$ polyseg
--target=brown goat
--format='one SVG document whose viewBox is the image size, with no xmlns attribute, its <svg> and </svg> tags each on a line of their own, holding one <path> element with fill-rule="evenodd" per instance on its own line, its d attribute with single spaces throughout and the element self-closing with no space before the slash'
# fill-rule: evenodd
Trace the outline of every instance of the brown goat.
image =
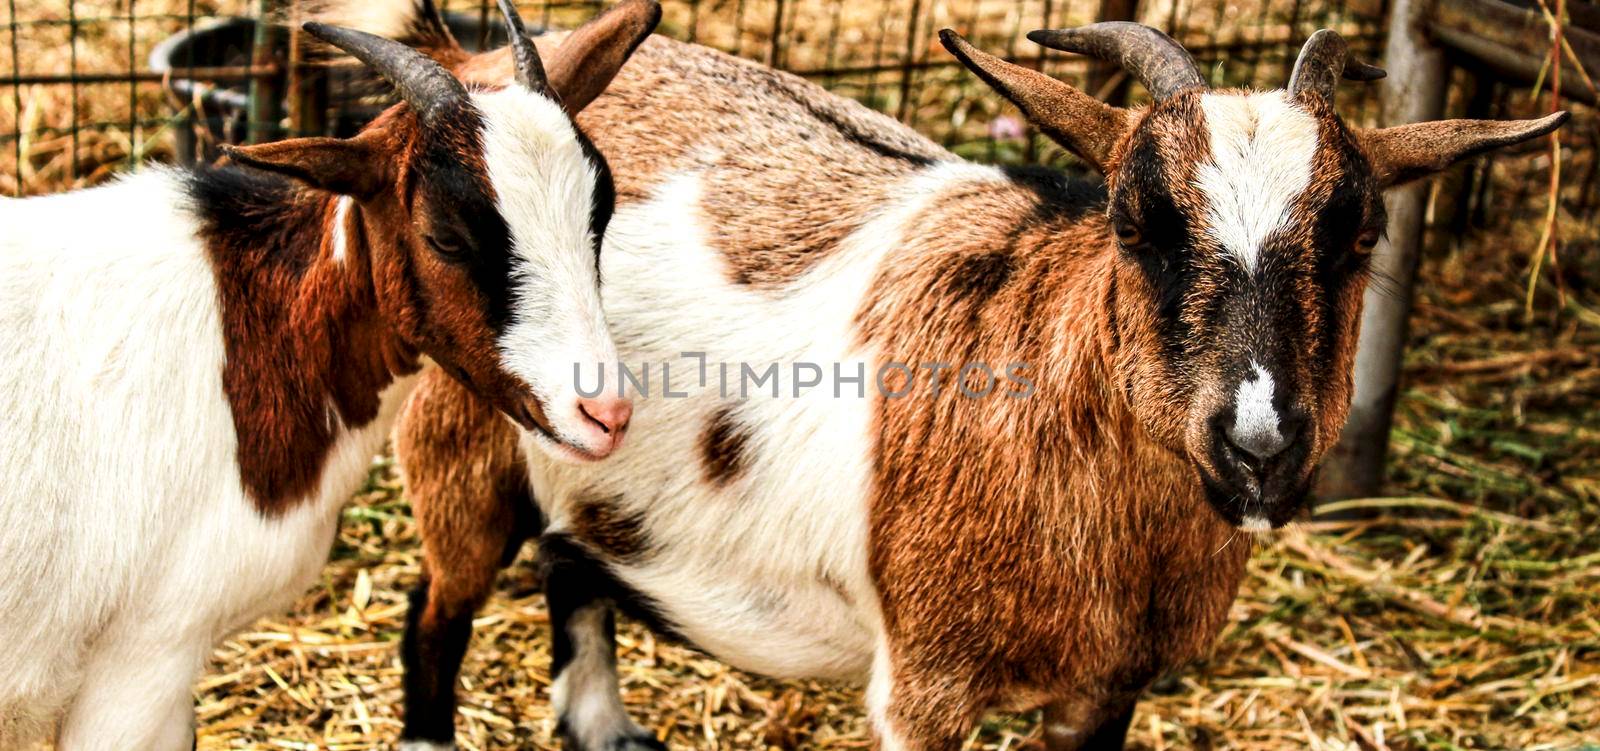
<svg viewBox="0 0 1600 751">
<path fill-rule="evenodd" d="M 653 37 L 583 121 L 615 162 L 619 201 L 602 268 L 607 314 L 635 390 L 647 380 L 630 444 L 602 468 L 561 467 L 515 443 L 517 434 L 463 389 L 433 377 L 403 419 L 398 444 L 425 541 L 427 583 L 415 595 L 407 646 L 407 743 L 433 749 L 450 745 L 454 680 L 476 610 L 501 564 L 530 533 L 529 493 L 546 517 L 539 544 L 554 636 L 552 694 L 569 750 L 661 749 L 661 743 L 628 719 L 617 695 L 611 613 L 614 605 L 741 668 L 772 675 L 863 679 L 879 750 L 953 751 L 985 709 L 1047 707 L 1050 748 L 1120 748 L 1138 695 L 1153 678 L 1202 654 L 1223 623 L 1252 547 L 1238 530 L 1264 531 L 1290 521 L 1346 415 L 1362 293 L 1385 222 L 1380 190 L 1479 152 L 1551 132 L 1565 116 L 1529 122 L 1442 122 L 1363 132 L 1346 127 L 1331 104 L 1336 80 L 1382 75 L 1346 58 L 1344 41 L 1325 31 L 1309 40 L 1286 91 L 1209 91 L 1188 55 L 1162 33 L 1127 23 L 1031 34 L 1039 43 L 1120 62 L 1155 95 L 1143 110 L 1111 108 L 1054 79 L 983 54 L 949 31 L 944 44 L 1044 131 L 1105 175 L 1103 183 L 1040 169 L 1000 169 L 964 163 L 895 122 L 791 76 L 695 46 Z M 505 60 L 432 49 L 468 78 L 503 78 Z"/>
</svg>

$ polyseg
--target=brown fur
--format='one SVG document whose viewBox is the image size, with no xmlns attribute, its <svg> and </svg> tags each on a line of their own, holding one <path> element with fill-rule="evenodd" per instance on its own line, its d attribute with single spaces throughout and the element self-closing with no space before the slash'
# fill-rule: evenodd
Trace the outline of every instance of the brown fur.
<svg viewBox="0 0 1600 751">
<path fill-rule="evenodd" d="M 336 435 L 329 404 L 342 426 L 363 426 L 377 416 L 380 391 L 397 376 L 416 371 L 416 351 L 388 327 L 379 312 L 378 293 L 366 254 L 351 254 L 347 266 L 332 264 L 328 238 L 335 199 L 301 193 L 273 242 L 236 247 L 233 237 L 213 237 L 209 244 L 218 282 L 227 355 L 223 377 L 239 443 L 237 458 L 242 482 L 262 513 L 279 514 L 313 493 Z"/>
<path fill-rule="evenodd" d="M 1451 120 L 1410 124 L 1378 129 L 1366 129 L 1359 132 L 1358 138 L 1372 163 L 1379 183 L 1386 187 L 1413 181 L 1437 172 L 1462 159 L 1550 133 L 1567 121 L 1569 113 L 1561 111 L 1537 120 L 1513 121 Z"/>
<path fill-rule="evenodd" d="M 618 513 L 619 497 L 586 497 L 576 500 L 572 521 L 572 534 L 577 538 L 593 546 L 613 560 L 626 561 L 635 561 L 649 552 L 649 543 L 640 519 Z"/>
<path fill-rule="evenodd" d="M 423 571 L 429 585 L 428 606 L 419 621 L 425 629 L 475 611 L 487 596 L 508 549 L 521 544 L 527 526 L 518 523 L 519 514 L 537 513 L 527 483 L 527 472 L 514 427 L 490 405 L 439 371 L 426 372 L 395 429 L 395 449 L 404 471 L 405 484 L 419 528 L 429 531 L 423 538 Z"/>
<path fill-rule="evenodd" d="M 1101 246 L 1105 230 L 1100 214 L 1054 214 L 1040 194 L 1021 186 L 975 192 L 942 202 L 914 224 L 940 237 L 909 237 L 904 247 L 920 251 L 887 266 L 863 315 L 863 333 L 891 361 L 1029 363 L 1040 391 L 1030 398 L 911 398 L 880 401 L 871 524 L 873 577 L 878 583 L 894 661 L 893 723 L 906 739 L 959 739 L 980 711 L 992 705 L 1028 706 L 1050 697 L 1087 697 L 1092 708 L 1128 702 L 1152 675 L 1201 654 L 1223 621 L 1251 545 L 1208 509 L 1189 466 L 1141 436 L 1109 364 L 1115 361 L 1104 305 L 1113 269 Z M 953 260 L 980 257 L 998 247 L 1009 247 L 1014 271 L 991 295 L 974 295 L 945 281 Z M 1088 571 L 1117 572 L 1109 578 L 1085 577 Z"/>
<path fill-rule="evenodd" d="M 349 212 L 344 263 L 332 260 L 332 225 L 336 198 L 316 190 L 294 189 L 289 207 L 271 207 L 275 220 L 260 219 L 253 232 L 234 226 L 204 229 L 219 285 L 228 356 L 223 378 L 240 442 L 238 457 L 243 483 L 263 513 L 281 513 L 314 489 L 336 432 L 325 405 L 333 403 L 344 427 L 362 426 L 377 415 L 379 393 L 395 376 L 416 372 L 418 353 L 426 353 L 508 413 L 531 424 L 544 424 L 543 408 L 520 381 L 502 368 L 486 301 L 466 271 L 439 258 L 422 239 L 439 219 L 429 191 L 423 188 L 422 130 L 407 106 L 398 104 L 353 140 L 303 139 L 231 151 L 236 162 L 288 175 L 317 187 L 358 193 Z M 426 136 L 479 179 L 479 189 L 492 198 L 474 124 L 465 123 Z"/>
<path fill-rule="evenodd" d="M 737 422 L 731 407 L 724 407 L 715 413 L 703 431 L 700 446 L 700 453 L 706 481 L 721 487 L 737 477 L 745 468 L 748 434 Z"/>
</svg>

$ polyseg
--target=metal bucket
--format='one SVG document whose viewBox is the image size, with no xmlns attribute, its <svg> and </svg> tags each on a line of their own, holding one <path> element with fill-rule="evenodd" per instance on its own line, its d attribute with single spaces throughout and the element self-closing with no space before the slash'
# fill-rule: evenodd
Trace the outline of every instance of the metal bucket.
<svg viewBox="0 0 1600 751">
<path fill-rule="evenodd" d="M 188 109 L 174 126 L 177 160 L 186 164 L 216 159 L 218 145 L 244 143 L 249 135 L 251 80 L 220 83 L 188 77 L 184 72 L 192 68 L 245 67 L 261 59 L 253 54 L 258 31 L 255 18 L 228 18 L 203 23 L 163 40 L 149 54 L 150 69 L 168 75 L 167 86 Z M 290 133 L 281 122 L 268 123 L 266 140 L 291 135 L 351 136 L 383 109 L 372 101 L 366 83 L 371 79 L 354 71 L 335 68 L 318 68 L 319 75 L 303 77 L 301 85 L 323 87 L 314 100 L 324 109 L 317 132 Z M 451 12 L 444 16 L 449 29 L 467 50 L 492 49 L 506 43 L 505 31 L 494 14 Z M 288 111 L 288 61 L 287 34 L 270 35 L 276 43 L 268 59 L 276 63 L 278 73 L 258 79 L 257 92 L 268 92 L 279 100 L 256 110 L 277 113 Z"/>
</svg>

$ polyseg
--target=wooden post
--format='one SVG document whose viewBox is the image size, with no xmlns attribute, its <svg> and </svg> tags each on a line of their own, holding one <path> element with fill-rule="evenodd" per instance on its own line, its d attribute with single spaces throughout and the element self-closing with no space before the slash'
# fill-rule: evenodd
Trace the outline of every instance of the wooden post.
<svg viewBox="0 0 1600 751">
<path fill-rule="evenodd" d="M 305 60 L 306 37 L 300 28 L 299 0 L 290 0 L 290 23 L 288 29 L 288 59 L 286 69 L 287 76 L 289 137 L 327 136 L 327 112 L 329 101 L 328 71 L 322 66 L 309 63 Z"/>
<path fill-rule="evenodd" d="M 1383 485 L 1393 409 L 1397 396 L 1413 288 L 1426 217 L 1429 183 L 1423 182 L 1391 190 L 1384 197 L 1389 216 L 1388 240 L 1376 248 L 1373 261 L 1377 275 L 1389 277 L 1393 284 L 1369 285 L 1366 292 L 1355 371 L 1354 396 L 1349 418 L 1338 443 L 1325 460 L 1317 488 L 1318 496 L 1328 499 L 1372 496 L 1380 492 Z M 1391 13 L 1385 59 L 1388 77 L 1384 80 L 1381 101 L 1385 126 L 1440 119 L 1444 112 L 1449 68 L 1444 52 L 1431 44 L 1422 26 L 1432 9 L 1433 0 L 1395 0 Z"/>
<path fill-rule="evenodd" d="M 249 87 L 246 130 L 248 143 L 261 143 L 275 140 L 280 134 L 280 121 L 283 115 L 283 96 L 282 79 L 277 76 L 252 78 Z M 268 22 L 272 3 L 268 0 L 258 0 L 256 7 L 256 23 L 253 43 L 252 64 L 258 67 L 271 65 L 276 62 L 276 46 L 282 35 L 282 29 Z"/>
<path fill-rule="evenodd" d="M 923 39 L 919 32 L 921 17 L 922 0 L 911 0 L 907 34 L 901 71 L 900 90 L 900 98 L 897 108 L 896 119 L 915 128 L 915 109 L 912 101 L 916 53 Z"/>
</svg>

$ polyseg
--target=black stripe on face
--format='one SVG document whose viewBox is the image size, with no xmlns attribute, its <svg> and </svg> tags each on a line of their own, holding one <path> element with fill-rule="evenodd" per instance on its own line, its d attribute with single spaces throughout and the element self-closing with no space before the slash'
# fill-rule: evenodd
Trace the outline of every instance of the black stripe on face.
<svg viewBox="0 0 1600 751">
<path fill-rule="evenodd" d="M 482 161 L 482 121 L 477 112 L 469 110 L 456 115 L 462 121 L 439 130 L 452 134 L 446 139 L 425 135 L 422 149 L 415 167 L 416 189 L 412 210 L 419 217 L 426 244 L 444 260 L 465 270 L 484 303 L 486 320 L 496 333 L 504 331 L 512 316 L 512 269 L 514 257 L 509 229 L 497 206 L 489 178 L 469 166 Z"/>
<path fill-rule="evenodd" d="M 1130 222 L 1139 229 L 1142 238 L 1138 246 L 1122 248 L 1123 255 L 1137 263 L 1154 294 L 1160 336 L 1168 354 L 1181 355 L 1192 332 L 1183 315 L 1185 295 L 1192 287 L 1197 273 L 1191 223 L 1185 213 L 1178 207 L 1167 183 L 1166 162 L 1155 139 L 1146 135 L 1137 138 L 1124 160 L 1110 205 L 1110 219 L 1113 230 L 1121 220 Z"/>
<path fill-rule="evenodd" d="M 595 170 L 597 178 L 592 196 L 590 217 L 591 233 L 593 237 L 597 276 L 599 271 L 599 257 L 603 244 L 604 236 L 615 209 L 616 195 L 612 173 L 607 160 L 577 124 L 573 122 L 573 127 L 580 145 L 586 157 Z"/>
<path fill-rule="evenodd" d="M 1386 223 L 1386 212 L 1370 167 L 1345 130 L 1340 125 L 1339 154 L 1340 176 L 1328 200 L 1316 210 L 1313 237 L 1316 251 L 1315 278 L 1322 329 L 1314 346 L 1319 362 L 1330 362 L 1342 337 L 1346 334 L 1339 305 L 1350 284 L 1364 284 L 1372 255 L 1355 247 L 1361 231 L 1372 229 L 1381 232 Z"/>
</svg>

